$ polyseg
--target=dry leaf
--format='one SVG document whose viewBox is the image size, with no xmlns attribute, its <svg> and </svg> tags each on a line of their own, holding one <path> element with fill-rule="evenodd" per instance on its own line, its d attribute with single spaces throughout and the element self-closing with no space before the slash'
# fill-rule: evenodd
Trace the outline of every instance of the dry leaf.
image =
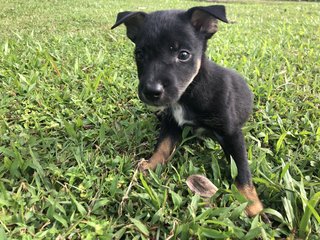
<svg viewBox="0 0 320 240">
<path fill-rule="evenodd" d="M 204 176 L 200 175 L 192 175 L 187 178 L 186 182 L 188 186 L 194 193 L 198 194 L 203 197 L 209 198 L 214 195 L 217 191 L 218 189 L 209 179 Z"/>
</svg>

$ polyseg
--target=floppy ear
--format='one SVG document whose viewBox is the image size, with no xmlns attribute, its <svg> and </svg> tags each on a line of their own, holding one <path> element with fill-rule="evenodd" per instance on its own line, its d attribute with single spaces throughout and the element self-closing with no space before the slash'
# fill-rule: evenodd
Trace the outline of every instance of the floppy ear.
<svg viewBox="0 0 320 240">
<path fill-rule="evenodd" d="M 116 23 L 110 28 L 113 29 L 123 23 L 124 23 L 127 29 L 127 34 L 128 38 L 135 42 L 135 40 L 142 24 L 143 24 L 144 19 L 147 14 L 143 12 L 131 12 L 125 11 L 127 12 L 122 12 L 118 13 Z"/>
<path fill-rule="evenodd" d="M 215 6 L 201 7 L 194 7 L 188 10 L 187 13 L 188 14 L 192 24 L 198 32 L 199 31 L 205 33 L 206 37 L 206 38 L 210 38 L 218 29 L 218 25 L 217 24 L 218 20 L 220 20 L 226 23 L 228 23 L 228 21 L 226 17 L 225 7 L 222 5 L 213 5 Z"/>
</svg>

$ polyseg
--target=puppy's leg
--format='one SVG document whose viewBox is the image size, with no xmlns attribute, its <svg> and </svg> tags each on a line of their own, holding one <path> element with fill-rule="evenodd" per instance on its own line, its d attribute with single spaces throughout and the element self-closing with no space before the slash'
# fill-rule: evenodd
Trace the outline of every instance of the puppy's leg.
<svg viewBox="0 0 320 240">
<path fill-rule="evenodd" d="M 144 160 L 139 163 L 139 166 L 140 170 L 144 171 L 148 169 L 152 169 L 151 170 L 155 169 L 158 164 L 163 164 L 167 162 L 170 158 L 172 154 L 173 153 L 177 143 L 179 142 L 181 138 L 181 134 L 182 130 L 172 118 L 173 117 L 164 117 L 161 122 L 160 133 L 160 135 L 157 142 L 154 153 L 153 154 L 149 160 Z"/>
<path fill-rule="evenodd" d="M 250 169 L 248 164 L 247 155 L 244 138 L 241 129 L 240 129 L 233 133 L 229 135 L 225 135 L 221 138 L 219 142 L 222 141 L 224 146 L 223 145 L 224 150 L 227 154 L 231 154 L 237 166 L 238 170 L 238 174 L 236 178 L 236 184 L 238 189 L 240 193 L 246 197 L 251 203 L 247 206 L 246 211 L 248 216 L 255 216 L 263 210 L 263 206 L 258 196 L 255 188 L 252 182 Z"/>
</svg>

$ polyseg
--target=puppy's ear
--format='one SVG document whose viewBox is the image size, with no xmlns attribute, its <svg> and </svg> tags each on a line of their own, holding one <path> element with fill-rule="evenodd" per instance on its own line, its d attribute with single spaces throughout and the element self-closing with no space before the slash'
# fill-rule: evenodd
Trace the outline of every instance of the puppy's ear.
<svg viewBox="0 0 320 240">
<path fill-rule="evenodd" d="M 198 31 L 205 33 L 206 37 L 206 38 L 210 38 L 218 29 L 218 25 L 217 24 L 218 20 L 220 20 L 226 23 L 228 23 L 228 21 L 226 17 L 225 7 L 222 5 L 213 5 L 215 6 L 201 7 L 194 7 L 188 10 L 187 13 L 190 19 L 192 24 L 196 29 Z"/>
<path fill-rule="evenodd" d="M 127 12 L 122 12 L 118 13 L 116 23 L 110 28 L 113 29 L 123 23 L 124 23 L 127 29 L 127 34 L 128 38 L 135 42 L 137 35 L 144 21 L 144 19 L 147 14 L 143 12 L 131 12 L 125 11 Z"/>
</svg>

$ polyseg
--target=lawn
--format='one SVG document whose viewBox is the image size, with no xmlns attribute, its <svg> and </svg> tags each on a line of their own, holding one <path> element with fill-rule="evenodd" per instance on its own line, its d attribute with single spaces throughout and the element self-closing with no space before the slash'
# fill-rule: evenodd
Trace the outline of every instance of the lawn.
<svg viewBox="0 0 320 240">
<path fill-rule="evenodd" d="M 140 158 L 150 156 L 157 137 L 157 119 L 152 110 L 139 101 L 137 94 L 137 76 L 132 54 L 134 46 L 126 37 L 124 26 L 110 31 L 118 12 L 128 10 L 151 11 L 161 9 L 187 9 L 193 6 L 211 4 L 207 2 L 174 0 L 166 1 L 56 0 L 47 1 L 33 0 L 1 0 L 0 6 L 0 239 L 205 239 L 209 238 L 232 239 L 320 239 L 320 208 L 318 202 L 320 198 L 320 26 L 320 3 L 274 2 L 226 3 L 228 17 L 234 24 L 220 24 L 219 32 L 210 41 L 207 52 L 208 57 L 221 65 L 235 69 L 244 76 L 255 96 L 253 114 L 244 129 L 253 179 L 272 224 L 264 223 L 260 216 L 249 218 L 243 213 L 246 203 L 229 179 L 230 169 L 218 144 L 208 139 L 200 141 L 192 137 L 185 137 L 169 164 L 158 168 L 145 177 L 135 170 Z M 220 190 L 209 200 L 212 207 L 188 189 L 185 179 L 192 174 L 203 174 L 213 181 Z M 183 136 L 188 136 L 189 128 L 185 128 Z"/>
</svg>

